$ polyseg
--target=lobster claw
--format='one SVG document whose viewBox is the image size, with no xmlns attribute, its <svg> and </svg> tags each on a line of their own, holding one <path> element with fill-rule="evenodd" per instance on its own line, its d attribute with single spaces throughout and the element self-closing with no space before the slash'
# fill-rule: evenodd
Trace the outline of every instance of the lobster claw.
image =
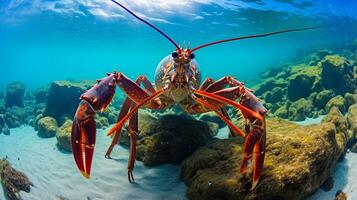
<svg viewBox="0 0 357 200">
<path fill-rule="evenodd" d="M 93 156 L 95 144 L 96 136 L 96 126 L 94 118 L 95 111 L 91 107 L 89 103 L 85 101 L 81 101 L 73 121 L 71 138 L 73 155 L 78 168 L 84 177 L 90 178 L 90 173 Z"/>
</svg>

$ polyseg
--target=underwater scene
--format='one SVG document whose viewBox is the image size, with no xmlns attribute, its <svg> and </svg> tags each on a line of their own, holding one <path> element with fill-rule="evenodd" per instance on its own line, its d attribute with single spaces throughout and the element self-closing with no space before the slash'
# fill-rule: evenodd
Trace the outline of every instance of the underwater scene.
<svg viewBox="0 0 357 200">
<path fill-rule="evenodd" d="M 0 200 L 155 200 L 159 199 L 170 200 L 355 200 L 357 196 L 357 0 L 179 0 L 96 0 L 0 0 Z"/>
</svg>

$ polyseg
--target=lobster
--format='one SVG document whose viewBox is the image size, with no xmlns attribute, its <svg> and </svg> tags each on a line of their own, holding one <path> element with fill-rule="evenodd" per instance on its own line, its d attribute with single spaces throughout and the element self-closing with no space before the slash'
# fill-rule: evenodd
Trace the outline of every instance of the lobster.
<svg viewBox="0 0 357 200">
<path fill-rule="evenodd" d="M 257 38 L 284 33 L 314 29 L 313 27 L 283 30 L 269 33 L 252 35 L 221 40 L 201 45 L 192 49 L 181 47 L 165 33 L 155 26 L 137 15 L 125 6 L 115 0 L 110 0 L 133 16 L 158 32 L 174 45 L 175 50 L 158 64 L 155 74 L 155 82 L 151 83 L 146 76 L 140 76 L 134 81 L 130 79 L 121 72 L 107 73 L 107 76 L 101 79 L 90 89 L 80 96 L 81 100 L 74 117 L 71 135 L 72 148 L 74 159 L 79 170 L 85 177 L 90 178 L 92 160 L 94 152 L 96 136 L 96 125 L 94 117 L 96 113 L 105 110 L 112 101 L 115 94 L 116 85 L 127 95 L 121 107 L 116 124 L 108 131 L 108 136 L 112 136 L 112 141 L 104 157 L 109 158 L 114 147 L 119 142 L 121 135 L 120 131 L 124 125 L 129 120 L 128 131 L 130 138 L 130 152 L 128 164 L 128 179 L 130 183 L 134 181 L 133 173 L 135 158 L 138 129 L 138 109 L 143 108 L 157 110 L 162 110 L 177 104 L 188 114 L 198 114 L 213 111 L 228 125 L 232 136 L 240 136 L 245 138 L 243 149 L 244 153 L 241 168 L 241 173 L 245 173 L 249 163 L 253 160 L 253 173 L 251 191 L 255 188 L 261 176 L 264 162 L 266 138 L 266 127 L 265 118 L 267 110 L 249 88 L 232 76 L 226 76 L 217 80 L 206 78 L 201 82 L 201 75 L 194 52 L 202 48 L 222 43 L 252 38 Z M 245 120 L 245 126 L 244 131 L 233 124 L 226 109 L 228 105 L 240 110 Z"/>
</svg>

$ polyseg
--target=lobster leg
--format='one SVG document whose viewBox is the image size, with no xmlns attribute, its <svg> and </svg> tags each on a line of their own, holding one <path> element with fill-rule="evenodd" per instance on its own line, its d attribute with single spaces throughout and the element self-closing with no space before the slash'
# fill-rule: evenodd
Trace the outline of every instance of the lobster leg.
<svg viewBox="0 0 357 200">
<path fill-rule="evenodd" d="M 127 96 L 123 103 L 122 107 L 118 116 L 117 122 L 118 121 L 119 121 L 128 113 L 130 108 L 133 103 Z M 112 139 L 112 141 L 107 151 L 106 150 L 105 158 L 111 159 L 110 155 L 115 145 L 119 143 L 121 135 L 121 133 L 119 132 L 117 133 L 116 133 Z"/>
<path fill-rule="evenodd" d="M 140 76 L 136 79 L 135 83 L 140 87 L 141 84 L 143 84 L 145 89 L 151 94 L 156 92 L 153 86 L 146 76 Z M 120 112 L 118 116 L 117 121 L 118 122 L 126 115 L 127 115 L 132 105 L 134 105 L 133 101 L 128 97 L 125 99 Z M 115 145 L 119 143 L 121 135 L 120 131 L 118 131 L 114 136 L 110 145 L 105 155 L 105 157 L 110 159 L 111 158 L 110 155 Z"/>
<path fill-rule="evenodd" d="M 212 78 L 206 78 L 203 82 L 200 87 L 200 90 L 206 90 L 206 88 L 214 82 Z"/>
<path fill-rule="evenodd" d="M 134 180 L 133 174 L 133 170 L 135 162 L 136 148 L 137 139 L 138 129 L 138 113 L 136 112 L 132 118 L 130 118 L 129 122 L 129 126 L 130 144 L 130 152 L 128 164 L 128 179 L 131 184 Z M 135 106 L 135 104 L 132 105 Z"/>
</svg>

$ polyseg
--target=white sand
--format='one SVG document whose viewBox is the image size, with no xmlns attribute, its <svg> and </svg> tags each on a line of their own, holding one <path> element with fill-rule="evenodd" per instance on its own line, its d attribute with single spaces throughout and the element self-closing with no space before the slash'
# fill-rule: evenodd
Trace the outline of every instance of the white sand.
<svg viewBox="0 0 357 200">
<path fill-rule="evenodd" d="M 179 179 L 179 166 L 165 165 L 151 168 L 145 167 L 142 163 L 137 161 L 134 171 L 135 184 L 129 184 L 127 177 L 127 170 L 128 150 L 119 146 L 114 149 L 112 157 L 116 159 L 111 160 L 105 159 L 104 155 L 107 147 L 111 139 L 105 136 L 106 131 L 100 130 L 97 136 L 97 144 L 92 169 L 92 176 L 90 180 L 84 178 L 78 171 L 73 159 L 72 154 L 59 151 L 56 145 L 56 138 L 45 139 L 39 138 L 32 127 L 26 126 L 25 127 L 17 128 L 11 130 L 11 136 L 6 136 L 0 133 L 0 158 L 8 156 L 10 161 L 15 168 L 25 173 L 34 184 L 30 193 L 21 192 L 22 199 L 58 199 L 62 197 L 69 199 L 118 199 L 120 200 L 133 199 L 157 200 L 162 199 L 186 199 L 185 195 L 186 187 Z M 0 199 L 6 199 L 2 189 L 0 189 Z"/>
</svg>

